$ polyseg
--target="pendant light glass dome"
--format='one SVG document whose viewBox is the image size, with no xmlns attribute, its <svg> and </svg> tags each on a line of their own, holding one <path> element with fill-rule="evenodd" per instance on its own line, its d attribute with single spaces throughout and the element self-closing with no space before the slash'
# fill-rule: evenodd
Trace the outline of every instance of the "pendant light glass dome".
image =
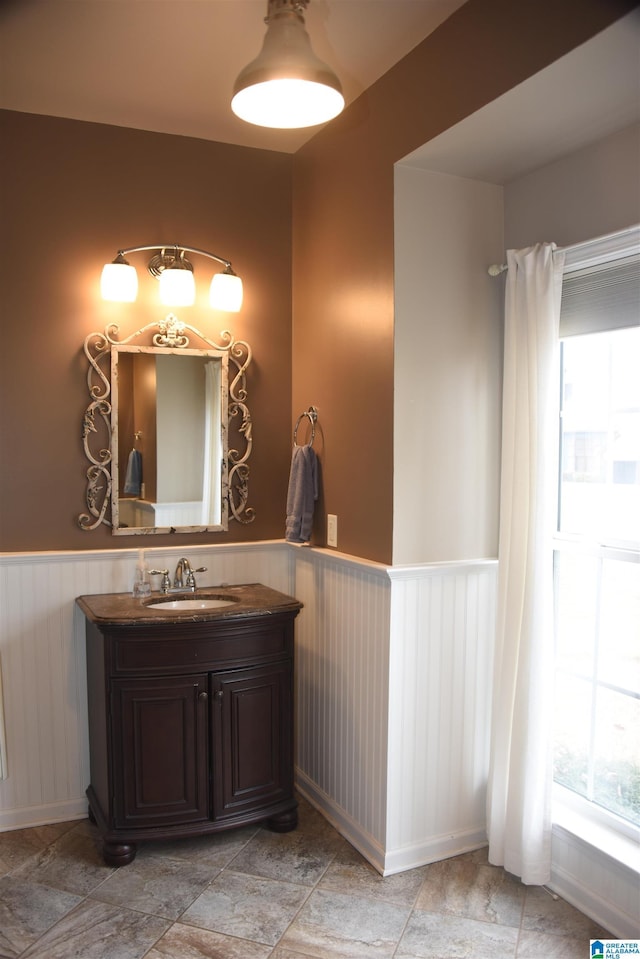
<svg viewBox="0 0 640 959">
<path fill-rule="evenodd" d="M 268 28 L 260 55 L 242 70 L 236 81 L 231 105 L 234 113 L 241 119 L 259 126 L 284 129 L 304 128 L 326 122 L 339 114 L 345 105 L 339 80 L 331 68 L 314 54 L 302 13 L 309 0 L 269 0 L 267 23 Z"/>
</svg>

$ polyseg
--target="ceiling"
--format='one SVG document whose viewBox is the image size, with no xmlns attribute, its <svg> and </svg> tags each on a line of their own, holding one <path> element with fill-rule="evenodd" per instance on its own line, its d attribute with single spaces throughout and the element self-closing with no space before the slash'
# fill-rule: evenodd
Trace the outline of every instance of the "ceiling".
<svg viewBox="0 0 640 959">
<path fill-rule="evenodd" d="M 403 160 L 408 165 L 498 184 L 503 184 L 640 121 L 640 9 L 635 9 L 587 42 L 432 140 Z"/>
<path fill-rule="evenodd" d="M 318 128 L 295 131 L 273 131 L 247 124 L 233 116 L 229 106 L 234 80 L 241 69 L 259 53 L 264 35 L 267 0 L 0 0 L 0 108 L 96 122 L 294 153 Z M 465 0 L 311 0 L 305 18 L 315 54 L 331 65 L 340 78 L 349 104 L 457 9 Z"/>
<path fill-rule="evenodd" d="M 244 123 L 233 115 L 229 106 L 234 78 L 261 49 L 267 0 L 0 0 L 0 108 L 77 119 L 293 153 L 319 128 L 296 131 L 269 130 Z M 640 9 L 636 9 L 586 43 L 433 140 L 406 159 L 408 163 L 458 175 L 503 183 L 640 120 Z M 349 104 L 463 4 L 464 0 L 310 0 L 305 19 L 315 53 L 332 66 L 341 80 Z"/>
</svg>

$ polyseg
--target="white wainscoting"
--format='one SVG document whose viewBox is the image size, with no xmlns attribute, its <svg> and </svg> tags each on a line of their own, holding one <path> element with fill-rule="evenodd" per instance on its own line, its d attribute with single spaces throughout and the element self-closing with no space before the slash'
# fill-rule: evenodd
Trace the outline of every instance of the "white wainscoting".
<svg viewBox="0 0 640 959">
<path fill-rule="evenodd" d="M 84 620 L 74 601 L 77 595 L 126 591 L 131 589 L 137 557 L 136 550 L 8 554 L 0 555 L 0 652 L 3 680 L 7 778 L 0 781 L 0 831 L 84 817 L 87 809 L 84 793 L 89 780 Z M 195 567 L 205 565 L 208 571 L 197 575 L 200 586 L 258 581 L 289 594 L 293 592 L 290 552 L 283 542 L 224 546 L 194 546 L 145 551 L 151 567 L 174 569 L 178 558 L 184 553 Z"/>
<path fill-rule="evenodd" d="M 386 808 L 390 585 L 386 567 L 353 559 L 328 551 L 302 548 L 295 551 L 295 595 L 305 604 L 297 623 L 296 668 L 296 750 L 298 785 L 302 793 L 332 821 L 343 835 L 381 872 L 384 864 Z"/>
<path fill-rule="evenodd" d="M 384 876 L 477 847 L 486 843 L 485 808 L 497 562 L 489 561 L 390 568 L 319 550 L 300 550 L 296 566 L 295 593 L 305 604 L 297 632 L 297 762 L 300 788 Z"/>
<path fill-rule="evenodd" d="M 385 875 L 486 845 L 486 787 L 489 764 L 489 737 L 494 643 L 497 560 L 481 560 L 390 569 L 392 585 L 389 691 L 389 751 Z"/>
<path fill-rule="evenodd" d="M 202 525 L 203 520 L 203 504 L 201 500 L 186 502 L 158 502 L 151 504 L 154 511 L 154 525 L 159 527 L 184 526 L 182 527 Z"/>
<path fill-rule="evenodd" d="M 4 715 L 4 699 L 2 683 L 2 662 L 0 657 L 0 779 L 6 779 L 8 774 L 7 759 L 6 739 Z"/>
</svg>

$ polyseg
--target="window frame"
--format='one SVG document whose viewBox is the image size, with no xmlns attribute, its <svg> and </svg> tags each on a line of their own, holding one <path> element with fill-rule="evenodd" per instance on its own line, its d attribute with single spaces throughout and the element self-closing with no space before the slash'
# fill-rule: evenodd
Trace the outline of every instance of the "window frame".
<svg viewBox="0 0 640 959">
<path fill-rule="evenodd" d="M 628 843 L 635 849 L 640 839 L 640 827 L 586 797 L 555 781 L 552 769 L 552 822 L 580 834 L 588 841 L 623 860 L 628 858 Z M 552 541 L 552 567 L 554 571 L 554 603 L 556 596 L 555 573 L 556 554 L 572 552 L 585 556 L 590 555 L 600 560 L 611 559 L 640 564 L 640 545 L 632 542 L 607 542 L 587 541 L 578 534 L 560 532 L 560 494 L 562 482 L 562 459 L 561 455 L 563 394 L 563 356 L 560 348 L 558 375 L 558 474 L 556 520 Z M 577 245 L 565 250 L 564 277 L 604 264 L 612 264 L 626 258 L 628 263 L 633 264 L 640 259 L 640 224 L 626 230 Z M 563 329 L 561 313 L 559 341 L 561 347 L 564 340 L 574 335 L 585 335 L 593 333 L 611 333 L 631 325 L 626 321 L 618 327 L 607 325 L 577 329 L 574 316 L 567 329 Z M 554 682 L 559 674 L 554 656 Z M 598 563 L 598 577 L 602 576 L 602 564 Z M 591 676 L 589 681 L 597 683 L 597 677 Z"/>
</svg>

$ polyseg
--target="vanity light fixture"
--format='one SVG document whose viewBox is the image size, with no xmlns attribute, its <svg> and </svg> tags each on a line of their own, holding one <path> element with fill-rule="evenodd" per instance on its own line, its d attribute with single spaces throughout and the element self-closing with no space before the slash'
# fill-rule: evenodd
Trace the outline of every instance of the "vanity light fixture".
<svg viewBox="0 0 640 959">
<path fill-rule="evenodd" d="M 268 0 L 268 10 L 265 22 L 268 27 L 260 54 L 241 71 L 235 83 L 231 105 L 233 112 L 241 119 L 259 126 L 286 129 L 302 128 L 324 123 L 338 115 L 344 109 L 344 99 L 339 79 L 328 65 L 319 59 L 312 50 L 303 15 L 310 0 Z"/>
<path fill-rule="evenodd" d="M 103 267 L 101 282 L 101 291 L 103 299 L 120 302 L 134 302 L 137 296 L 138 282 L 136 270 L 126 259 L 127 255 L 140 252 L 153 252 L 147 267 L 149 273 L 159 279 L 160 301 L 167 306 L 181 306 L 192 305 L 195 301 L 195 284 L 192 264 L 185 254 L 197 254 L 216 261 L 225 267 L 224 271 L 214 274 L 210 288 L 210 304 L 213 308 L 228 312 L 237 312 L 241 309 L 243 294 L 242 280 L 233 271 L 230 261 L 201 249 L 171 244 L 155 244 L 148 246 L 141 246 L 121 249 L 114 260 Z"/>
</svg>

